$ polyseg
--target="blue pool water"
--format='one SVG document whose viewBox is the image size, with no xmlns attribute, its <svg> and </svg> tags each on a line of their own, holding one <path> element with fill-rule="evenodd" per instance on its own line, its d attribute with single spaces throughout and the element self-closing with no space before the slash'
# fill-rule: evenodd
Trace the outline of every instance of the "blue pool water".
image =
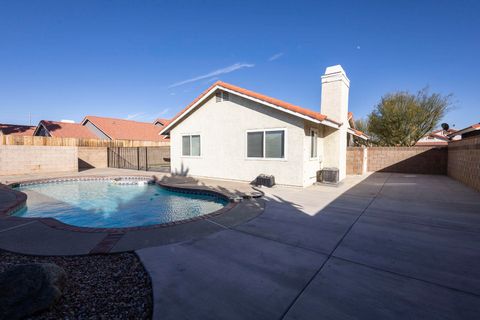
<svg viewBox="0 0 480 320">
<path fill-rule="evenodd" d="M 143 226 L 158 224 L 182 220 L 207 214 L 220 209 L 226 205 L 227 201 L 214 196 L 206 195 L 186 194 L 168 190 L 155 185 L 144 184 L 122 185 L 115 184 L 110 181 L 70 181 L 66 182 L 51 183 L 22 186 L 16 189 L 27 194 L 27 207 L 15 213 L 14 216 L 31 217 L 51 217 L 71 225 L 83 227 L 112 228 Z"/>
</svg>

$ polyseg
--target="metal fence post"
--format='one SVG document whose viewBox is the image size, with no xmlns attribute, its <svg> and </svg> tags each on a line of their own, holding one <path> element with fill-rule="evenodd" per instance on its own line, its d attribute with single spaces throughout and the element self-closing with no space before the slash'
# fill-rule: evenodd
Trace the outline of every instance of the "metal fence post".
<svg viewBox="0 0 480 320">
<path fill-rule="evenodd" d="M 145 170 L 148 171 L 148 147 L 145 147 Z"/>
<path fill-rule="evenodd" d="M 140 147 L 137 147 L 137 170 L 140 170 L 140 151 L 139 153 Z"/>
</svg>

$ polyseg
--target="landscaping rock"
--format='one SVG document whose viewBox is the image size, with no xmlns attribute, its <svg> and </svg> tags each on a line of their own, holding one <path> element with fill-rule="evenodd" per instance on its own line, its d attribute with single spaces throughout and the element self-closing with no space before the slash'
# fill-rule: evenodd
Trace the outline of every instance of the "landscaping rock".
<svg viewBox="0 0 480 320">
<path fill-rule="evenodd" d="M 53 263 L 64 269 L 68 277 L 60 299 L 51 307 L 26 317 L 25 320 L 89 319 L 126 319 L 151 320 L 153 304 L 152 299 L 152 290 L 150 278 L 136 254 L 127 252 L 118 254 L 78 256 L 35 256 L 18 254 L 4 251 L 0 249 L 0 273 L 9 270 L 15 265 L 38 263 Z M 4 319 L 1 315 L 0 320 Z"/>
<path fill-rule="evenodd" d="M 14 266 L 6 271 L 0 273 L 0 319 L 19 319 L 50 307 L 61 297 L 66 280 L 66 273 L 62 268 L 54 264 L 48 263 L 40 263 L 36 264 L 26 264 Z"/>
</svg>

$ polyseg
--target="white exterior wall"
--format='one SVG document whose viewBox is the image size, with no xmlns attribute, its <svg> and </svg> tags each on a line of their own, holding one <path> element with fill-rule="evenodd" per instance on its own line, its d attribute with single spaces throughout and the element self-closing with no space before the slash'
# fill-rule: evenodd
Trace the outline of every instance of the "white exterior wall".
<svg viewBox="0 0 480 320">
<path fill-rule="evenodd" d="M 305 120 L 304 152 L 304 168 L 303 172 L 304 180 L 303 185 L 307 186 L 311 185 L 317 181 L 317 173 L 323 166 L 324 159 L 323 144 L 323 134 L 324 126 L 317 124 L 311 123 Z M 317 157 L 312 159 L 311 155 L 311 129 L 316 129 L 318 133 L 317 146 Z"/>
<path fill-rule="evenodd" d="M 216 102 L 214 95 L 210 98 L 200 107 L 171 130 L 171 169 L 173 174 L 186 174 L 194 176 L 233 180 L 252 181 L 260 174 L 274 175 L 277 184 L 304 186 L 311 184 L 312 169 L 317 168 L 317 163 L 305 161 L 305 157 L 309 154 L 309 137 L 305 135 L 304 120 L 235 95 L 230 94 L 230 101 Z M 266 160 L 247 159 L 246 155 L 247 147 L 247 130 L 255 130 L 257 129 L 286 129 L 285 138 L 285 159 Z M 182 135 L 201 134 L 201 157 L 182 157 Z M 322 156 L 321 147 L 318 154 Z M 309 166 L 308 170 L 303 167 Z"/>
</svg>

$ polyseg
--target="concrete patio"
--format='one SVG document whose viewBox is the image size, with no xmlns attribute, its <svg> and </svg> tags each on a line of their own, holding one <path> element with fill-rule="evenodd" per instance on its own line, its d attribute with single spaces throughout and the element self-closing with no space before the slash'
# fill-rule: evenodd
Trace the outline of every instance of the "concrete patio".
<svg viewBox="0 0 480 320">
<path fill-rule="evenodd" d="M 152 278 L 154 294 L 154 319 L 478 319 L 480 310 L 480 194 L 445 176 L 375 173 L 367 177 L 348 177 L 340 187 L 316 186 L 305 189 L 278 187 L 268 190 L 265 211 L 257 218 L 236 226 L 222 225 L 222 221 L 217 221 L 225 230 L 181 243 L 143 249 L 137 252 Z"/>
<path fill-rule="evenodd" d="M 265 194 L 264 198 L 246 200 L 229 212 L 203 220 L 155 230 L 141 230 L 128 232 L 115 242 L 110 251 L 114 252 L 144 248 L 136 251 L 151 276 L 154 294 L 154 319 L 351 319 L 477 319 L 480 312 L 480 193 L 444 176 L 380 173 L 374 173 L 368 176 L 348 176 L 340 186 L 317 185 L 305 189 L 277 186 L 271 189 L 261 189 Z M 76 232 L 53 229 L 37 221 L 26 221 L 20 217 L 0 220 L 0 248 L 28 254 L 53 255 L 87 254 L 110 237 L 109 233 Z M 236 195 L 254 195 L 257 191 L 244 183 L 178 177 L 156 174 L 161 181 L 174 185 L 203 188 Z M 146 175 L 146 172 L 112 169 L 96 169 L 79 173 L 78 176 Z M 73 175 L 65 173 L 33 176 L 3 176 L 0 180 L 5 183 Z"/>
</svg>

